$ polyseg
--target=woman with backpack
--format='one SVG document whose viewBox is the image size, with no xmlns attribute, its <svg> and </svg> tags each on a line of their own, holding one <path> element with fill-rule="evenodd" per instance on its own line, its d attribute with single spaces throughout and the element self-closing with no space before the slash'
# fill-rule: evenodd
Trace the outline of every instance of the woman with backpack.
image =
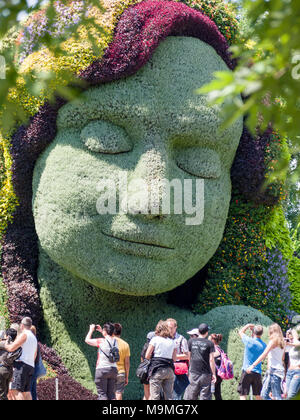
<svg viewBox="0 0 300 420">
<path fill-rule="evenodd" d="M 155 330 L 155 336 L 151 340 L 148 347 L 145 358 L 149 360 L 151 359 L 150 365 L 148 373 L 150 378 L 149 382 L 150 386 L 150 400 L 160 400 L 161 396 L 161 388 L 163 391 L 165 400 L 172 400 L 175 377 L 174 370 L 174 361 L 176 361 L 176 351 L 175 344 L 168 325 L 166 321 L 159 321 Z"/>
<path fill-rule="evenodd" d="M 218 369 L 220 368 L 221 364 L 221 357 L 222 351 L 219 345 L 221 342 L 223 337 L 222 334 L 211 334 L 208 339 L 214 344 L 215 348 L 214 356 L 216 368 L 216 381 L 214 385 L 214 392 L 215 400 L 222 400 L 221 389 L 221 385 L 223 380 L 218 374 Z"/>
<path fill-rule="evenodd" d="M 98 396 L 98 400 L 115 400 L 116 398 L 115 394 L 118 371 L 117 368 L 117 363 L 119 360 L 119 356 L 117 340 L 113 337 L 114 331 L 114 324 L 110 323 L 105 323 L 102 329 L 100 325 L 90 325 L 89 331 L 84 341 L 89 345 L 98 348 L 98 354 L 96 366 L 95 380 Z M 92 335 L 95 330 L 101 333 L 104 338 L 91 339 Z"/>
</svg>

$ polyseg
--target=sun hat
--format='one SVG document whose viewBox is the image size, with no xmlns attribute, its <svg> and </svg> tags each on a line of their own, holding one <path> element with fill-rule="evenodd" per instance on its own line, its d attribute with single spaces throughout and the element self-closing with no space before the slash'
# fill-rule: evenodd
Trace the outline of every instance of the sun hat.
<svg viewBox="0 0 300 420">
<path fill-rule="evenodd" d="M 186 333 L 190 335 L 195 335 L 199 336 L 199 332 L 198 328 L 195 328 L 191 330 Z"/>
</svg>

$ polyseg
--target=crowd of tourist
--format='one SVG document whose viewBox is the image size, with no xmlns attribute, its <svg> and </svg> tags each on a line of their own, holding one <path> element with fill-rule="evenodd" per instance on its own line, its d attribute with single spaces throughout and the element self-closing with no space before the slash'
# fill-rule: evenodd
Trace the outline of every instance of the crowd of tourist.
<svg viewBox="0 0 300 420">
<path fill-rule="evenodd" d="M 221 347 L 222 334 L 211 333 L 208 325 L 204 323 L 188 332 L 189 339 L 178 333 L 176 320 L 170 318 L 165 321 L 159 321 L 154 331 L 149 332 L 141 352 L 141 363 L 136 373 L 144 388 L 144 400 L 211 400 L 214 395 L 214 400 L 222 400 L 222 382 L 233 378 L 233 364 Z M 269 340 L 266 344 L 262 339 L 264 329 L 259 325 L 247 324 L 237 332 L 244 346 L 244 356 L 242 370 L 237 391 L 241 400 L 246 400 L 251 393 L 255 399 L 272 400 L 292 399 L 300 392 L 300 324 L 287 331 L 285 337 L 279 325 L 275 323 L 268 328 Z M 36 389 L 37 379 L 46 373 L 41 357 L 39 346 L 36 337 L 36 330 L 30 318 L 26 317 L 19 324 L 13 324 L 8 330 L 0 332 L 0 400 L 38 400 Z M 122 400 L 124 391 L 129 382 L 130 360 L 130 348 L 128 343 L 121 338 L 122 332 L 121 324 L 107 322 L 103 326 L 91 324 L 84 343 L 97 348 L 97 356 L 95 382 L 99 400 Z M 262 362 L 267 359 L 267 369 L 262 380 Z M 91 338 L 95 331 L 101 333 L 102 338 Z"/>
<path fill-rule="evenodd" d="M 232 363 L 220 346 L 222 339 L 222 334 L 210 333 L 209 325 L 202 323 L 199 327 L 187 332 L 189 340 L 177 332 L 177 321 L 171 318 L 164 321 L 159 321 L 154 331 L 149 332 L 146 337 L 146 342 L 141 352 L 141 364 L 136 373 L 144 387 L 144 400 L 211 400 L 214 395 L 214 400 L 222 400 L 222 394 L 221 389 L 223 380 L 233 378 Z M 268 328 L 269 340 L 267 345 L 262 339 L 264 329 L 261 325 L 246 324 L 238 333 L 245 347 L 243 365 L 237 390 L 241 400 L 246 400 L 251 393 L 256 400 L 274 400 L 291 399 L 297 395 L 300 390 L 300 325 L 288 331 L 285 338 L 279 324 L 273 324 Z M 130 350 L 129 345 L 120 339 L 121 329 L 120 324 L 107 323 L 103 327 L 91 325 L 85 342 L 98 348 L 98 355 L 95 380 L 99 399 L 106 400 L 120 399 L 128 382 Z M 101 332 L 104 338 L 96 339 L 90 338 L 95 330 Z M 268 362 L 266 372 L 262 380 L 262 363 L 266 358 Z M 123 379 L 118 379 L 121 373 Z"/>
</svg>

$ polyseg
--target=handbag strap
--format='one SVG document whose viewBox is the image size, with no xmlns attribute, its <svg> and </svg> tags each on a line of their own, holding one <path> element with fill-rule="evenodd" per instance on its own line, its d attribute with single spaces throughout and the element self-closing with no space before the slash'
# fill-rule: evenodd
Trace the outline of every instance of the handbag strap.
<svg viewBox="0 0 300 420">
<path fill-rule="evenodd" d="M 180 354 L 184 354 L 182 352 L 182 343 L 184 339 L 184 338 L 185 337 L 181 336 L 180 344 L 179 346 Z M 174 362 L 176 363 L 180 363 L 178 362 L 183 363 L 189 364 L 189 361 L 187 360 L 180 360 L 178 361 Z"/>
<path fill-rule="evenodd" d="M 180 351 L 180 354 L 182 354 L 182 345 L 183 337 L 182 335 L 180 342 L 180 349 L 179 347 Z"/>
<path fill-rule="evenodd" d="M 109 360 L 109 356 L 102 350 L 100 346 L 99 345 L 99 349 Z M 105 338 L 105 341 L 108 342 L 108 343 L 111 349 L 112 347 L 109 341 Z"/>
</svg>

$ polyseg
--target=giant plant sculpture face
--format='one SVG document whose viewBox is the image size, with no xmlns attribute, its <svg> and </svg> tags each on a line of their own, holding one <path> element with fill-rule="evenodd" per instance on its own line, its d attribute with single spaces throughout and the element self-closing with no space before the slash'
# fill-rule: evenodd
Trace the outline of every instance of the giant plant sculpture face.
<svg viewBox="0 0 300 420">
<path fill-rule="evenodd" d="M 159 45 L 150 61 L 134 75 L 92 88 L 82 93 L 80 99 L 66 104 L 59 110 L 56 137 L 36 162 L 33 180 L 33 208 L 36 229 L 41 246 L 54 261 L 71 273 L 101 288 L 119 293 L 137 295 L 149 295 L 168 291 L 183 283 L 203 267 L 215 252 L 221 241 L 227 216 L 231 194 L 230 170 L 243 128 L 243 121 L 239 120 L 235 126 L 224 132 L 218 131 L 222 123 L 221 108 L 208 106 L 204 96 L 196 94 L 195 90 L 211 80 L 215 71 L 228 69 L 226 65 L 213 48 L 198 39 L 189 37 L 169 37 Z M 149 188 L 163 180 L 179 182 L 184 191 L 184 183 L 186 179 L 193 180 L 193 195 L 191 199 L 195 205 L 197 198 L 196 180 L 204 179 L 204 218 L 201 224 L 187 224 L 186 219 L 192 216 L 183 210 L 179 215 L 171 204 L 170 214 L 138 213 L 146 192 L 138 187 L 138 181 L 143 180 Z M 127 177 L 128 185 L 127 199 L 128 212 L 112 214 L 99 214 L 95 205 L 101 196 L 98 182 L 106 178 L 116 182 L 118 193 L 121 189 L 120 174 Z M 158 208 L 162 202 L 163 194 L 161 190 L 154 197 L 154 204 Z"/>
</svg>

